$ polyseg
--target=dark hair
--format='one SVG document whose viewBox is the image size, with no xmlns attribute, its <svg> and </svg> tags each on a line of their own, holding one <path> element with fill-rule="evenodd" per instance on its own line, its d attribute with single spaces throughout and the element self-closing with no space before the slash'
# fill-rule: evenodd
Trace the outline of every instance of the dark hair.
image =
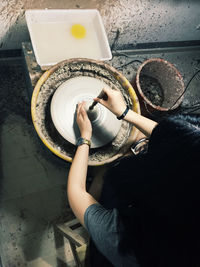
<svg viewBox="0 0 200 267">
<path fill-rule="evenodd" d="M 155 128 L 152 133 L 149 143 L 148 152 L 144 155 L 123 159 L 118 166 L 112 168 L 108 174 L 112 183 L 113 190 L 118 198 L 116 203 L 121 219 L 120 228 L 122 232 L 121 249 L 124 254 L 133 249 L 140 260 L 141 265 L 148 266 L 196 266 L 200 266 L 199 254 L 200 242 L 200 218 L 199 214 L 200 196 L 199 154 L 200 152 L 200 117 L 196 115 L 175 115 L 162 120 Z"/>
</svg>

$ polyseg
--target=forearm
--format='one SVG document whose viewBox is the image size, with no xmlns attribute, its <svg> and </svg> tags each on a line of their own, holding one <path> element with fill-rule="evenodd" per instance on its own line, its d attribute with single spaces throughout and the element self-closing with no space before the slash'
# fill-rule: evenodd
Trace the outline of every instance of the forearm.
<svg viewBox="0 0 200 267">
<path fill-rule="evenodd" d="M 96 200 L 90 195 L 86 192 L 86 184 L 87 170 L 88 162 L 89 146 L 84 144 L 78 147 L 74 158 L 69 172 L 68 178 L 67 191 L 69 204 L 75 215 L 80 221 L 83 225 L 84 223 L 84 215 L 85 211 L 90 204 L 96 203 Z"/>
<path fill-rule="evenodd" d="M 103 88 L 104 93 L 108 96 L 107 100 L 96 98 L 94 100 L 100 103 L 110 110 L 110 111 L 118 117 L 121 117 L 124 112 L 126 109 L 126 104 L 120 92 L 119 91 L 110 89 L 106 87 L 107 88 Z M 157 124 L 156 122 L 136 113 L 136 112 L 133 111 L 129 109 L 128 113 L 122 118 L 129 122 L 135 125 L 144 135 L 148 137 L 151 135 L 152 131 Z"/>
<path fill-rule="evenodd" d="M 75 186 L 79 187 L 83 190 L 85 190 L 86 186 L 85 183 L 86 185 L 87 168 L 88 162 L 89 146 L 87 145 L 82 145 L 78 147 L 73 160 L 72 163 L 69 173 L 68 180 L 68 191 L 69 189 L 69 185 L 70 187 Z"/>
<path fill-rule="evenodd" d="M 157 124 L 158 123 L 141 115 L 131 110 L 129 110 L 127 114 L 124 118 L 124 119 L 132 124 L 142 132 L 145 136 L 150 137 L 151 134 L 154 128 Z"/>
</svg>

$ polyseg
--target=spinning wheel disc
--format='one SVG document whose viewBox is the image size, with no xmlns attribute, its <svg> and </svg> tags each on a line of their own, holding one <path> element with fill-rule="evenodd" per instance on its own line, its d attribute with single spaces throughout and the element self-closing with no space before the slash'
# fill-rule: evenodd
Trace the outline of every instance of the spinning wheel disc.
<svg viewBox="0 0 200 267">
<path fill-rule="evenodd" d="M 60 85 L 55 92 L 52 99 L 51 104 L 51 114 L 52 120 L 58 132 L 67 140 L 72 144 L 76 144 L 77 139 L 80 135 L 80 134 L 76 120 L 76 107 L 78 102 L 85 101 L 89 104 L 93 103 L 93 98 L 97 96 L 101 92 L 102 88 L 108 87 L 108 85 L 102 81 L 96 78 L 90 77 L 81 76 L 69 79 Z M 97 104 L 94 109 L 94 111 L 96 114 L 96 118 L 91 121 L 93 130 L 92 134 L 91 145 L 92 148 L 97 148 L 103 146 L 107 144 L 114 139 L 118 132 L 121 126 L 121 121 L 117 120 L 116 116 L 106 108 L 100 104 Z"/>
</svg>

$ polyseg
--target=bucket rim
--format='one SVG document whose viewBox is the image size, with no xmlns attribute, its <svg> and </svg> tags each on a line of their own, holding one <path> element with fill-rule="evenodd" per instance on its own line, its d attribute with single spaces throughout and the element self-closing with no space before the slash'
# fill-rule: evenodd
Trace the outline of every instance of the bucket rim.
<svg viewBox="0 0 200 267">
<path fill-rule="evenodd" d="M 145 102 L 154 109 L 160 111 L 166 111 L 173 110 L 178 107 L 181 103 L 183 99 L 183 94 L 177 102 L 173 101 L 176 103 L 169 108 L 158 106 L 152 103 L 144 94 L 141 88 L 140 83 L 140 76 L 141 72 L 145 65 L 146 65 L 152 62 L 160 62 L 170 66 L 170 68 L 174 70 L 176 74 L 179 78 L 179 80 L 182 86 L 182 91 L 180 95 L 183 93 L 185 85 L 184 87 L 183 77 L 182 76 L 175 66 L 170 62 L 164 59 L 158 58 L 152 58 L 145 60 L 140 66 L 137 71 L 136 76 L 136 83 L 137 89 L 142 98 L 142 99 L 145 105 Z M 178 100 L 178 97 L 177 98 Z"/>
</svg>

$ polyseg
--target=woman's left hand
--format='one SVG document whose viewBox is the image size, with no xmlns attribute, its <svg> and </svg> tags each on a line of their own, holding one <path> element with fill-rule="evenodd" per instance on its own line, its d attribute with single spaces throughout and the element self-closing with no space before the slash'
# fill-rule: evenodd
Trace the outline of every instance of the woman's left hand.
<svg viewBox="0 0 200 267">
<path fill-rule="evenodd" d="M 92 126 L 87 114 L 86 110 L 85 109 L 85 102 L 80 102 L 82 103 L 78 103 L 77 110 L 77 122 L 81 135 L 81 137 L 85 138 L 89 140 L 91 139 L 92 133 Z"/>
</svg>

